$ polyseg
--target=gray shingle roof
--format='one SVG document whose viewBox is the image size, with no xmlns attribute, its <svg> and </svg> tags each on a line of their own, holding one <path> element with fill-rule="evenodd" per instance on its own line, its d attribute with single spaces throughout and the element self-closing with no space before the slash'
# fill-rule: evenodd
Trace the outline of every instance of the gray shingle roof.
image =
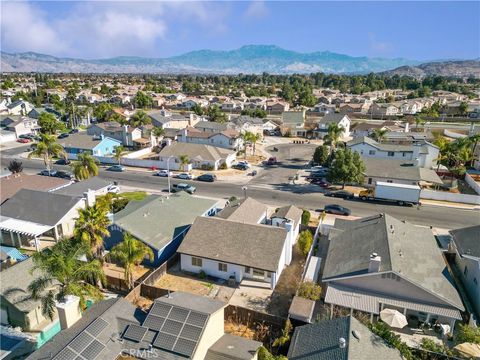
<svg viewBox="0 0 480 360">
<path fill-rule="evenodd" d="M 261 342 L 248 339 L 238 336 L 227 334 L 225 334 L 211 346 L 206 355 L 204 360 L 251 360 L 262 345 Z"/>
<path fill-rule="evenodd" d="M 352 221 L 337 219 L 329 235 L 330 242 L 323 275 L 323 281 L 338 278 L 355 275 L 367 274 L 370 254 L 377 253 L 381 258 L 380 272 L 392 271 L 400 275 L 405 279 L 424 289 L 459 309 L 463 309 L 462 302 L 448 273 L 444 259 L 433 235 L 429 228 L 419 227 L 398 220 L 387 214 L 381 214 Z"/>
<path fill-rule="evenodd" d="M 480 225 L 473 226 L 457 229 L 450 231 L 456 246 L 461 256 L 462 255 L 466 255 L 480 258 Z"/>
<path fill-rule="evenodd" d="M 188 228 L 194 221 L 197 216 L 201 216 L 216 205 L 217 201 L 210 199 L 194 197 L 184 192 L 181 192 L 171 195 L 167 198 L 159 195 L 151 195 L 141 201 L 131 201 L 126 208 L 115 215 L 115 224 L 147 244 L 159 250 L 165 246 L 173 239 Z"/>
<path fill-rule="evenodd" d="M 159 302 L 177 307 L 179 307 L 198 312 L 205 314 L 210 315 L 215 313 L 226 306 L 227 304 L 221 301 L 213 299 L 203 296 L 193 294 L 180 291 L 171 292 L 169 296 L 165 296 L 155 299 L 155 302 Z"/>
<path fill-rule="evenodd" d="M 217 161 L 226 158 L 234 152 L 234 151 L 218 147 L 208 145 L 176 142 L 171 145 L 166 147 L 160 152 L 160 156 L 165 157 L 173 156 L 178 157 L 182 155 L 188 155 L 189 160 L 208 161 Z"/>
<path fill-rule="evenodd" d="M 357 360 L 386 359 L 393 360 L 402 358 L 398 350 L 390 347 L 379 337 L 368 330 L 368 328 L 352 317 L 343 317 L 324 321 L 314 324 L 297 327 L 294 332 L 288 353 L 288 359 L 294 360 L 298 359 L 307 360 Z M 339 347 L 339 338 L 344 338 L 346 341 L 346 345 L 343 349 Z M 359 339 L 354 336 L 357 335 Z"/>
<path fill-rule="evenodd" d="M 83 196 L 83 194 L 89 190 L 97 191 L 109 186 L 111 182 L 98 177 L 93 177 L 86 180 L 77 182 L 71 185 L 54 191 L 54 193 L 67 195 L 74 196 Z"/>
<path fill-rule="evenodd" d="M 197 217 L 180 246 L 178 252 L 190 255 L 239 265 L 252 267 L 273 272 L 277 271 L 279 261 L 283 249 L 287 234 L 285 229 L 281 228 L 264 225 L 247 224 L 228 220 L 221 219 L 217 217 L 211 218 Z"/>
<path fill-rule="evenodd" d="M 382 151 L 405 152 L 413 152 L 413 145 L 407 145 L 389 144 L 379 143 L 373 139 L 369 137 L 365 136 L 361 136 L 353 139 L 347 143 L 348 148 L 349 147 L 359 144 L 365 143 L 370 145 Z"/>
<path fill-rule="evenodd" d="M 80 149 L 91 150 L 101 143 L 102 139 L 89 135 L 85 133 L 78 133 L 76 134 L 72 134 L 68 137 L 60 140 L 59 144 L 67 148 L 76 148 Z M 120 145 L 120 141 L 110 138 L 108 138 L 119 143 Z"/>
<path fill-rule="evenodd" d="M 329 113 L 323 117 L 319 122 L 322 123 L 327 124 L 334 123 L 338 124 L 344 117 L 347 117 L 348 119 L 348 115 L 339 113 Z"/>
<path fill-rule="evenodd" d="M 227 129 L 227 124 L 215 122 L 207 121 L 201 121 L 197 123 L 197 124 L 193 126 L 198 129 L 205 129 L 219 131 L 217 132 L 223 131 Z"/>
<path fill-rule="evenodd" d="M 230 205 L 225 207 L 222 211 L 219 212 L 217 216 L 221 218 L 244 223 L 257 224 L 260 218 L 266 217 L 267 211 L 267 206 L 263 204 L 252 198 L 248 197 L 249 198 L 244 199 L 239 202 L 230 204 Z"/>
<path fill-rule="evenodd" d="M 54 226 L 64 217 L 66 213 L 74 207 L 80 201 L 79 197 L 27 189 L 22 189 L 0 206 L 0 212 L 2 216 L 35 223 L 43 225 L 49 225 Z"/>
<path fill-rule="evenodd" d="M 288 205 L 290 206 L 285 206 L 278 209 L 272 216 L 272 218 L 275 217 L 281 218 L 290 219 L 294 221 L 295 225 L 298 225 L 301 221 L 301 219 L 303 211 L 293 205 Z"/>
</svg>

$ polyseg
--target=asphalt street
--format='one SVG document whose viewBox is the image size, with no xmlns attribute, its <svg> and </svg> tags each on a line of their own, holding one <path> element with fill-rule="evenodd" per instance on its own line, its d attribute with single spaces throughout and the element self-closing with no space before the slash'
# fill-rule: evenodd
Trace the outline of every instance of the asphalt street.
<svg viewBox="0 0 480 360">
<path fill-rule="evenodd" d="M 219 198 L 228 198 L 233 195 L 241 199 L 245 194 L 273 206 L 293 204 L 301 208 L 313 210 L 322 209 L 325 205 L 335 203 L 351 209 L 354 216 L 366 216 L 381 213 L 387 213 L 401 220 L 406 220 L 416 224 L 450 229 L 480 224 L 480 212 L 477 211 L 438 206 L 404 207 L 383 203 L 363 202 L 359 200 L 351 200 L 335 199 L 324 197 L 318 188 L 307 185 L 293 185 L 289 180 L 298 170 L 303 167 L 311 156 L 314 146 L 310 145 L 302 145 L 284 144 L 277 146 L 279 151 L 275 153 L 280 163 L 276 166 L 260 170 L 258 175 L 252 178 L 248 184 L 233 184 L 227 181 L 218 181 L 214 183 L 206 183 L 193 180 L 189 181 L 196 186 L 198 195 Z M 124 172 L 111 172 L 101 167 L 99 177 L 116 182 L 120 185 L 155 191 L 167 191 L 167 179 L 153 176 L 151 172 L 128 170 Z M 0 151 L 2 167 L 6 167 L 11 159 L 16 157 L 20 153 L 25 151 L 26 147 Z M 34 172 L 44 168 L 43 162 L 36 160 L 21 159 L 26 172 Z M 172 179 L 172 183 L 189 182 L 184 180 Z M 59 169 L 69 167 L 53 166 Z M 242 188 L 246 186 L 246 191 Z"/>
</svg>

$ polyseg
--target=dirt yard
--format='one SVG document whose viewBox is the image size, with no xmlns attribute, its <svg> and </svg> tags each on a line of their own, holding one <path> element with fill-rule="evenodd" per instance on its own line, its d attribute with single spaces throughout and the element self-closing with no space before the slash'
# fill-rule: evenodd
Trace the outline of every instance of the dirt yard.
<svg viewBox="0 0 480 360">
<path fill-rule="evenodd" d="M 104 264 L 103 268 L 105 275 L 116 278 L 120 279 L 124 279 L 124 269 L 121 267 L 115 264 L 111 263 L 104 263 Z M 134 278 L 135 280 L 141 277 L 151 269 L 149 268 L 141 265 L 134 267 L 134 274 L 133 272 Z"/>
<path fill-rule="evenodd" d="M 207 280 L 203 280 L 186 275 L 176 275 L 167 273 L 160 278 L 155 284 L 155 286 L 160 288 L 167 289 L 174 291 L 182 291 L 199 295 L 205 296 L 209 295 L 215 285 Z"/>
</svg>

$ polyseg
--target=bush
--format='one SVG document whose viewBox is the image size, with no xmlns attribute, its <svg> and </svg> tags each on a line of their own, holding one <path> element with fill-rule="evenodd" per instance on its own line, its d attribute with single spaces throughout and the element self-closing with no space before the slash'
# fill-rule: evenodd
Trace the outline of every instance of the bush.
<svg viewBox="0 0 480 360">
<path fill-rule="evenodd" d="M 303 226 L 304 225 L 308 226 L 311 216 L 311 215 L 310 211 L 306 210 L 303 210 L 301 218 L 301 222 Z"/>
<path fill-rule="evenodd" d="M 313 282 L 304 282 L 302 283 L 301 283 L 297 293 L 297 295 L 303 298 L 311 300 L 316 301 L 320 299 L 322 289 L 321 286 Z"/>
<path fill-rule="evenodd" d="M 460 324 L 460 329 L 457 335 L 457 342 L 461 343 L 466 342 L 468 342 L 476 344 L 480 344 L 480 328 L 474 328 L 470 326 L 467 324 Z"/>
<path fill-rule="evenodd" d="M 201 170 L 211 171 L 214 170 L 214 166 L 206 164 L 202 164 L 201 166 Z"/>
<path fill-rule="evenodd" d="M 227 169 L 227 165 L 226 162 L 222 162 L 219 167 L 220 170 L 224 170 Z"/>
<path fill-rule="evenodd" d="M 203 270 L 201 270 L 198 275 L 200 279 L 206 279 L 207 275 L 206 274 Z"/>
<path fill-rule="evenodd" d="M 231 196 L 228 200 L 230 203 L 233 202 L 237 201 L 237 197 L 233 196 Z"/>
<path fill-rule="evenodd" d="M 276 356 L 271 354 L 263 345 L 262 347 L 260 347 L 258 354 L 258 360 L 287 360 L 287 358 L 281 355 Z"/>
<path fill-rule="evenodd" d="M 113 213 L 116 213 L 122 210 L 126 207 L 130 200 L 126 198 L 117 198 L 119 199 L 114 199 L 112 202 L 112 209 Z"/>
<path fill-rule="evenodd" d="M 310 231 L 306 230 L 300 233 L 298 241 L 298 245 L 301 252 L 306 257 L 312 245 L 313 241 L 313 237 Z"/>
<path fill-rule="evenodd" d="M 23 167 L 22 162 L 15 159 L 15 160 L 10 161 L 9 165 L 8 166 L 8 170 L 13 174 L 21 173 L 23 171 Z"/>
</svg>

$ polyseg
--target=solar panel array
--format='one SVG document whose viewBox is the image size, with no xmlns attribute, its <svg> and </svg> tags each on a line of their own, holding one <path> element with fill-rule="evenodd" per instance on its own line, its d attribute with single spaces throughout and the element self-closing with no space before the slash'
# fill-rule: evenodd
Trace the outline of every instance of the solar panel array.
<svg viewBox="0 0 480 360">
<path fill-rule="evenodd" d="M 148 328 L 134 324 L 129 324 L 123 336 L 124 338 L 138 342 L 142 341 L 144 337 L 148 330 Z"/>
<path fill-rule="evenodd" d="M 156 348 L 177 353 L 186 356 L 192 356 L 208 319 L 208 315 L 198 312 L 158 302 L 155 302 L 141 327 L 156 331 L 158 332 L 152 344 Z"/>
<path fill-rule="evenodd" d="M 101 342 L 95 338 L 108 326 L 108 322 L 101 318 L 98 318 L 88 326 L 85 330 L 80 333 L 59 353 L 54 358 L 54 360 L 94 360 L 98 357 L 105 347 Z"/>
</svg>

